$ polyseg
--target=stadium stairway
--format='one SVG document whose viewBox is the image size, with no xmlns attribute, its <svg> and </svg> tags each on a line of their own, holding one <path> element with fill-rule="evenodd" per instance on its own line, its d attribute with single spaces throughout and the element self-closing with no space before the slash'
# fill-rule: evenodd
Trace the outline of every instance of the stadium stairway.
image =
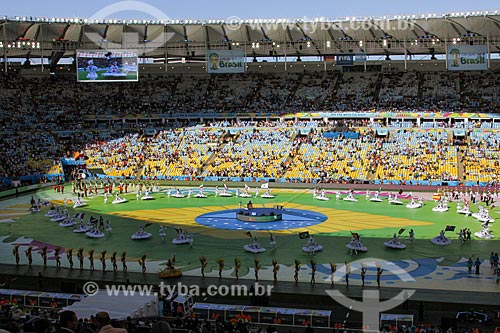
<svg viewBox="0 0 500 333">
<path fill-rule="evenodd" d="M 286 160 L 281 164 L 287 167 L 282 168 L 280 173 L 279 174 L 278 178 L 286 178 L 284 177 L 289 168 L 289 166 L 293 164 L 294 158 L 299 150 L 302 144 L 302 141 L 298 143 L 298 145 L 293 149 L 291 149 Z M 299 135 L 299 132 L 295 132 L 290 139 L 290 142 L 294 142 L 296 137 Z"/>
<path fill-rule="evenodd" d="M 458 178 L 459 180 L 463 180 L 464 179 L 463 174 L 464 176 L 464 167 L 462 159 L 462 153 L 460 149 L 457 149 L 457 162 Z"/>
<path fill-rule="evenodd" d="M 466 76 L 462 73 L 459 73 L 458 80 L 458 85 L 460 100 L 461 103 L 465 103 L 467 99 L 467 95 L 465 93 L 465 89 L 468 83 L 466 78 L 463 78 Z"/>
<path fill-rule="evenodd" d="M 424 75 L 421 73 L 417 73 L 418 86 L 417 99 L 419 104 L 417 105 L 422 106 L 423 96 L 424 88 L 423 90 L 424 84 Z"/>
<path fill-rule="evenodd" d="M 295 96 L 298 89 L 302 84 L 303 79 L 305 74 L 301 73 L 295 83 L 295 84 L 290 91 L 290 93 L 286 102 L 287 105 L 291 105 L 295 99 Z"/>
<path fill-rule="evenodd" d="M 331 100 L 335 100 L 335 99 L 337 96 L 342 80 L 342 73 L 339 73 L 335 82 L 335 85 L 333 91 L 332 90 Z"/>
<path fill-rule="evenodd" d="M 216 155 L 213 151 L 210 156 L 200 167 L 197 171 L 199 175 L 200 174 L 201 175 L 206 168 L 213 163 L 216 157 Z M 224 146 L 228 143 L 219 143 L 219 144 L 216 149 L 218 151 L 224 148 Z"/>
<path fill-rule="evenodd" d="M 375 88 L 373 94 L 373 100 L 378 102 L 380 93 L 383 83 L 383 77 L 384 77 L 382 73 L 381 73 L 377 76 L 377 80 L 375 84 Z"/>
</svg>

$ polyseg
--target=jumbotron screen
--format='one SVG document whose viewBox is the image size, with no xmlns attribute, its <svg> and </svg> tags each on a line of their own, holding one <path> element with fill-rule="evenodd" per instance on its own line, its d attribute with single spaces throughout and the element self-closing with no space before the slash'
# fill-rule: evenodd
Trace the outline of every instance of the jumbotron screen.
<svg viewBox="0 0 500 333">
<path fill-rule="evenodd" d="M 116 82 L 131 81 L 138 81 L 138 56 L 137 51 L 127 50 L 80 50 L 76 52 L 78 82 L 107 82 L 112 81 Z"/>
</svg>

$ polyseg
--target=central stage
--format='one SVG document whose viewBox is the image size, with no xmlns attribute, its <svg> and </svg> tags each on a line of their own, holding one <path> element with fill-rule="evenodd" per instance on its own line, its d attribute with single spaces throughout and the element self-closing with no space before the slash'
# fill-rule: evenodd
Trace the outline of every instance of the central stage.
<svg viewBox="0 0 500 333">
<path fill-rule="evenodd" d="M 220 210 L 200 215 L 195 218 L 195 222 L 201 225 L 217 229 L 236 230 L 285 230 L 289 229 L 310 227 L 321 223 L 327 220 L 328 216 L 318 212 L 314 212 L 309 210 L 288 208 L 286 209 L 277 209 L 281 206 L 277 208 L 261 208 Z"/>
<path fill-rule="evenodd" d="M 283 217 L 283 209 L 271 208 L 249 208 L 237 211 L 236 218 L 241 221 L 248 222 L 256 222 L 261 223 L 278 221 L 282 221 Z"/>
</svg>

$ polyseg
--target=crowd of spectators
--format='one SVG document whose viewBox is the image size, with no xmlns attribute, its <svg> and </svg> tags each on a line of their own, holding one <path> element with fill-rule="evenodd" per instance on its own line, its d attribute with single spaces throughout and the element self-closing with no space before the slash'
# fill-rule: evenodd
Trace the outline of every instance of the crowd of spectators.
<svg viewBox="0 0 500 333">
<path fill-rule="evenodd" d="M 464 169 L 464 180 L 478 182 L 485 182 L 498 181 L 498 177 L 500 177 L 500 165 L 499 161 L 500 157 L 500 132 L 475 131 L 470 134 L 469 144 L 463 151 L 461 162 L 463 163 Z"/>
<path fill-rule="evenodd" d="M 445 128 L 403 128 L 397 125 L 381 135 L 374 129 L 370 129 L 363 120 L 312 121 L 256 122 L 235 120 L 215 122 L 205 125 L 164 130 L 151 137 L 135 135 L 124 136 L 120 139 L 89 145 L 85 151 L 88 156 L 87 165 L 92 168 L 101 168 L 110 176 L 117 176 L 154 179 L 181 176 L 192 178 L 214 177 L 266 177 L 296 181 L 351 182 L 378 180 L 479 181 L 491 182 L 496 180 L 500 171 L 498 162 L 500 133 L 495 131 L 485 132 L 481 128 L 471 132 L 469 145 L 458 147 L 452 141 L 452 132 Z M 459 164 L 464 166 L 464 178 L 459 179 Z"/>
<path fill-rule="evenodd" d="M 294 137 L 297 131 L 284 129 L 288 122 L 278 121 L 263 125 L 257 133 L 247 134 L 248 129 L 239 129 L 238 135 L 228 138 L 227 127 L 249 127 L 246 120 L 229 121 L 192 119 L 180 121 L 167 117 L 174 114 L 235 113 L 252 115 L 260 112 L 282 114 L 305 111 L 423 111 L 495 112 L 500 104 L 499 73 L 485 73 L 412 72 L 395 74 L 370 73 L 246 73 L 242 75 L 186 75 L 174 74 L 144 77 L 138 82 L 108 85 L 94 84 L 83 85 L 64 77 L 36 78 L 17 75 L 0 76 L 0 123 L 2 135 L 0 161 L 0 178 L 14 179 L 26 175 L 63 174 L 60 158 L 73 156 L 74 152 L 81 152 L 89 158 L 88 165 L 105 170 L 107 174 L 117 176 L 239 175 L 254 172 L 255 168 L 264 168 L 262 175 L 271 177 L 277 175 L 280 168 L 294 162 L 287 158 L 294 149 Z M 379 119 L 374 121 L 353 119 L 341 121 L 349 127 L 357 126 L 409 128 L 421 127 L 428 128 L 498 129 L 500 123 L 491 121 L 438 119 L 429 121 Z M 235 171 L 229 164 L 238 164 L 244 154 L 251 158 L 262 158 L 257 162 L 246 163 Z M 263 147 L 257 147 L 256 142 L 265 142 L 268 149 L 278 149 L 271 163 Z M 497 156 L 494 147 L 479 155 L 491 160 Z M 197 129 L 196 124 L 220 124 L 204 131 Z M 232 161 L 226 161 L 228 152 L 240 156 Z M 465 153 L 467 167 L 476 162 Z M 341 129 L 332 119 L 325 126 Z M 155 135 L 145 135 L 146 129 L 156 128 Z M 272 135 L 272 127 L 283 128 Z M 266 137 L 278 136 L 269 143 Z M 488 165 L 480 170 L 487 171 L 492 169 Z M 186 129 L 187 125 L 196 129 Z"/>
</svg>

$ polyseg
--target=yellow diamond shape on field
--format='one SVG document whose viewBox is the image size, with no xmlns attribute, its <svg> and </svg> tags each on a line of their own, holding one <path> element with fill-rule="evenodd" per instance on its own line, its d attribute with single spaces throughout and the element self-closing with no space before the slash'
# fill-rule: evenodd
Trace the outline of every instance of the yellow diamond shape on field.
<svg viewBox="0 0 500 333">
<path fill-rule="evenodd" d="M 281 235 L 294 234 L 306 230 L 312 233 L 326 233 L 355 230 L 377 229 L 432 225 L 433 223 L 402 218 L 398 218 L 381 215 L 359 212 L 291 203 L 275 203 L 278 205 L 283 205 L 289 208 L 314 211 L 325 215 L 329 218 L 322 223 L 305 228 L 301 228 L 282 230 L 273 230 L 273 234 L 283 234 Z M 211 206 L 176 208 L 166 208 L 150 210 L 119 211 L 110 213 L 115 215 L 128 218 L 156 223 L 162 223 L 184 228 L 188 229 L 191 232 L 200 233 L 223 239 L 235 239 L 246 238 L 245 232 L 241 230 L 230 230 L 210 228 L 199 224 L 195 222 L 195 218 L 203 214 L 224 210 L 237 209 L 238 205 L 228 205 L 226 206 Z M 265 235 L 269 234 L 267 230 L 259 231 L 252 231 L 252 233 Z"/>
</svg>

